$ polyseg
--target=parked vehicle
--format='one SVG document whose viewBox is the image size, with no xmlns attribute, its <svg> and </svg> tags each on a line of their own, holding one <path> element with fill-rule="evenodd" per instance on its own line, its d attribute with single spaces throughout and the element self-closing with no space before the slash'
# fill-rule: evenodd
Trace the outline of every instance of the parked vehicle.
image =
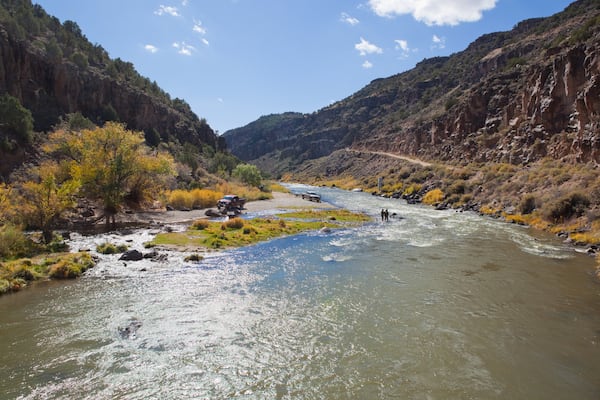
<svg viewBox="0 0 600 400">
<path fill-rule="evenodd" d="M 230 194 L 225 196 L 217 202 L 217 207 L 220 212 L 224 214 L 231 212 L 238 214 L 243 210 L 246 200 L 245 198 L 240 198 L 239 196 Z"/>
<path fill-rule="evenodd" d="M 315 192 L 311 191 L 306 191 L 308 192 L 302 193 L 302 199 L 306 199 L 310 201 L 319 202 L 321 201 L 321 199 L 320 195 Z"/>
</svg>

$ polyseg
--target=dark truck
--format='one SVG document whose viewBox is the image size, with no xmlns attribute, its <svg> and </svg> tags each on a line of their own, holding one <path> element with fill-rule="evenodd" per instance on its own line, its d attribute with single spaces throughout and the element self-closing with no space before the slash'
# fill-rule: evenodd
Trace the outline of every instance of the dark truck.
<svg viewBox="0 0 600 400">
<path fill-rule="evenodd" d="M 236 195 L 227 195 L 220 199 L 217 203 L 217 207 L 219 211 L 223 214 L 233 213 L 240 214 L 244 207 L 246 200 L 245 198 L 241 198 Z"/>
<path fill-rule="evenodd" d="M 306 192 L 301 194 L 302 199 L 306 199 L 310 201 L 319 202 L 321 201 L 321 199 L 320 195 L 312 191 L 308 191 Z"/>
</svg>

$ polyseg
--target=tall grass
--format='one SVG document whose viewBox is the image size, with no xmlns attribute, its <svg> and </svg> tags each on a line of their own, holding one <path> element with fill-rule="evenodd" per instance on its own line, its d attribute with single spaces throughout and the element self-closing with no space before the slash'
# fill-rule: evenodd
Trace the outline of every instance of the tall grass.
<svg viewBox="0 0 600 400">
<path fill-rule="evenodd" d="M 175 190 L 169 193 L 167 197 L 167 204 L 176 209 L 200 209 L 214 207 L 222 196 L 223 198 L 223 192 L 207 189 L 194 189 L 190 191 L 182 190 Z"/>
</svg>

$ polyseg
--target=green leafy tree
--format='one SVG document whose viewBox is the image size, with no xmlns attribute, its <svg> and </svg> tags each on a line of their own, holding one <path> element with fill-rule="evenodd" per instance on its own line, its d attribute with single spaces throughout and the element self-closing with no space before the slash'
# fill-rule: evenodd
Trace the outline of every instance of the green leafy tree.
<svg viewBox="0 0 600 400">
<path fill-rule="evenodd" d="M 259 170 L 255 165 L 247 164 L 238 164 L 232 172 L 232 176 L 239 179 L 244 183 L 258 188 L 261 184 L 262 178 L 261 174 Z"/>
<path fill-rule="evenodd" d="M 2 131 L 16 135 L 22 139 L 27 143 L 31 141 L 33 133 L 33 118 L 30 111 L 21 105 L 18 99 L 7 94 L 0 95 L 0 131 Z"/>
<path fill-rule="evenodd" d="M 75 113 L 71 113 L 60 117 L 57 126 L 54 128 L 57 130 L 61 129 L 71 131 L 80 131 L 86 129 L 91 130 L 96 128 L 96 125 L 90 120 L 84 116 L 79 112 Z"/>
</svg>

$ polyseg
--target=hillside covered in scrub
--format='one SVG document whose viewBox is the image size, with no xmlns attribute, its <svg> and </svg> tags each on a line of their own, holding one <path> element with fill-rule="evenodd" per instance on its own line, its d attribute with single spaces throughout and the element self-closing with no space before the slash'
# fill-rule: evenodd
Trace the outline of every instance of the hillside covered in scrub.
<svg viewBox="0 0 600 400">
<path fill-rule="evenodd" d="M 201 153 L 204 148 L 210 148 L 212 152 L 225 150 L 224 141 L 217 136 L 206 120 L 197 116 L 185 100 L 171 97 L 153 81 L 140 75 L 132 63 L 119 59 L 111 59 L 105 49 L 99 44 L 91 44 L 75 21 L 61 21 L 45 12 L 42 7 L 27 0 L 0 0 L 0 110 L 2 119 L 14 121 L 0 128 L 0 151 L 6 161 L 0 168 L 0 174 L 5 177 L 32 154 L 32 132 L 49 132 L 69 114 L 79 114 L 99 126 L 108 121 L 124 123 L 130 129 L 143 132 L 146 141 L 151 147 L 163 143 L 169 143 L 181 158 L 190 157 L 190 153 Z M 20 107 L 28 112 L 26 116 L 15 115 L 14 107 Z"/>
<path fill-rule="evenodd" d="M 599 242 L 600 184 L 598 165 L 600 160 L 600 4 L 597 0 L 578 0 L 563 11 L 550 17 L 527 20 L 516 25 L 511 31 L 485 34 L 462 51 L 448 56 L 423 60 L 409 71 L 374 81 L 349 97 L 311 114 L 289 113 L 265 116 L 247 125 L 223 134 L 233 154 L 264 169 L 274 176 L 308 182 L 379 191 L 378 178 L 384 178 L 383 194 L 418 201 L 425 199 L 438 206 L 482 210 L 496 214 L 525 215 L 519 222 L 534 223 L 542 226 L 571 223 L 566 229 L 593 243 Z M 437 196 L 425 196 L 434 189 Z"/>
</svg>

